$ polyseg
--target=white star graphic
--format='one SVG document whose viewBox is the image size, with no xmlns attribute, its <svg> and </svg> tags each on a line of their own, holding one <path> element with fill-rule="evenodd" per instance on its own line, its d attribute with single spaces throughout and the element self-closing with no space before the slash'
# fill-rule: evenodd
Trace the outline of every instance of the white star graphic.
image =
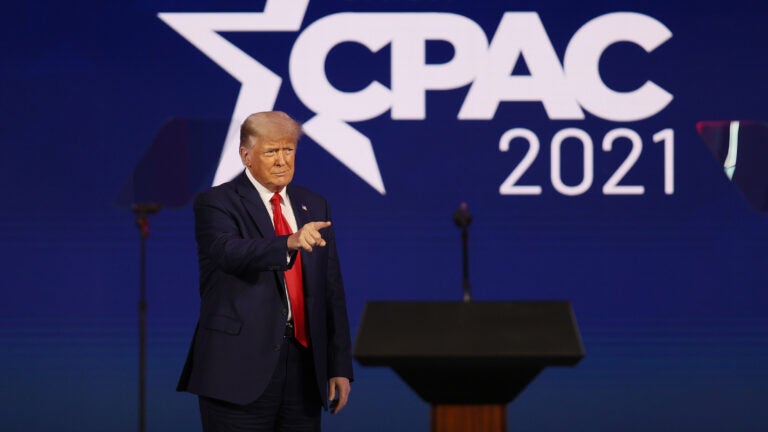
<svg viewBox="0 0 768 432">
<path fill-rule="evenodd" d="M 240 123 L 252 112 L 273 110 L 283 79 L 217 33 L 220 32 L 256 32 L 299 31 L 310 0 L 267 0 L 263 12 L 253 13 L 159 13 L 158 17 L 241 83 L 241 87 L 214 178 L 213 184 L 218 185 L 231 179 L 243 169 L 238 155 Z M 386 193 L 371 142 L 367 137 L 344 122 L 324 115 L 316 115 L 302 126 L 307 135 L 381 194 Z"/>
</svg>

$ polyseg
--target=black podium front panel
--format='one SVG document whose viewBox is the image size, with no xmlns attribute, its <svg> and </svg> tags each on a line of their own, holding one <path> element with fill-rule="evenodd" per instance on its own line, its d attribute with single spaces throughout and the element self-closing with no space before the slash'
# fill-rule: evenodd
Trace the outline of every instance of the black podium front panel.
<svg viewBox="0 0 768 432">
<path fill-rule="evenodd" d="M 391 366 L 426 402 L 444 404 L 474 404 L 507 403 L 516 397 L 543 368 L 549 366 L 573 366 L 585 355 L 570 303 L 563 301 L 526 301 L 519 302 L 370 302 L 366 306 L 355 343 L 354 358 L 365 366 Z"/>
</svg>

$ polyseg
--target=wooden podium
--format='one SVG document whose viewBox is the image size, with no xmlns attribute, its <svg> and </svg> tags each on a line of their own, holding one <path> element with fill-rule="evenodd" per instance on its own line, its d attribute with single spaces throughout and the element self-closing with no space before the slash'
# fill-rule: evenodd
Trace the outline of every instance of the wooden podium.
<svg viewBox="0 0 768 432">
<path fill-rule="evenodd" d="M 506 406 L 547 366 L 574 366 L 584 357 L 584 351 L 570 303 L 565 301 L 518 301 L 514 302 L 370 302 L 366 304 L 355 342 L 354 357 L 363 366 L 389 366 L 425 401 L 431 404 L 431 428 L 432 432 L 506 431 Z"/>
</svg>

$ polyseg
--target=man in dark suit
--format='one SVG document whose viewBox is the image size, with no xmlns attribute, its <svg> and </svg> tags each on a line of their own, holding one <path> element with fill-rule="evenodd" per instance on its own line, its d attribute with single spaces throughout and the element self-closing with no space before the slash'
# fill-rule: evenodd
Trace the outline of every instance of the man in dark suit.
<svg viewBox="0 0 768 432">
<path fill-rule="evenodd" d="M 240 156 L 247 169 L 234 180 L 200 193 L 194 203 L 196 237 L 198 248 L 201 304 L 199 321 L 177 390 L 198 394 L 204 431 L 279 431 L 319 430 L 321 406 L 335 414 L 346 405 L 352 378 L 351 347 L 345 297 L 328 205 L 324 198 L 308 190 L 292 184 L 296 146 L 301 133 L 300 125 L 283 112 L 265 112 L 250 115 L 241 127 Z"/>
</svg>

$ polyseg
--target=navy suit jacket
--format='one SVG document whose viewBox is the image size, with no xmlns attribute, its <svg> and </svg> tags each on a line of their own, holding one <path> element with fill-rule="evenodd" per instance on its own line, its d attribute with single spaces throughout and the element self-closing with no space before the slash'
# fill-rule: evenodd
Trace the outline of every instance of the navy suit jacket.
<svg viewBox="0 0 768 432">
<path fill-rule="evenodd" d="M 264 391 L 276 366 L 284 335 L 288 310 L 282 273 L 293 265 L 296 253 L 288 263 L 287 236 L 276 236 L 269 214 L 257 191 L 243 172 L 232 181 L 206 190 L 197 196 L 194 203 L 195 231 L 198 248 L 201 304 L 199 321 L 177 389 L 242 405 L 255 401 Z M 318 389 L 325 406 L 327 382 L 330 377 L 353 378 L 348 318 L 333 228 L 320 231 L 328 244 L 324 247 L 315 247 L 312 252 L 301 251 L 307 321 Z M 287 190 L 299 228 L 308 222 L 331 220 L 328 204 L 324 198 L 304 188 L 289 184 Z"/>
</svg>

